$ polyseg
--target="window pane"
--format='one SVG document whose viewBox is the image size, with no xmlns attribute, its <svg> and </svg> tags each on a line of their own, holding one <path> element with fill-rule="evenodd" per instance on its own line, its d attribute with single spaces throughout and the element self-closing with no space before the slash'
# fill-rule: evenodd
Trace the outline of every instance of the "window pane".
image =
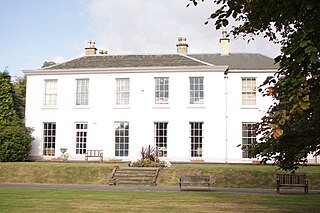
<svg viewBox="0 0 320 213">
<path fill-rule="evenodd" d="M 54 80 L 45 80 L 45 90 L 44 105 L 47 106 L 56 106 L 57 104 L 57 81 L 56 79 Z"/>
<path fill-rule="evenodd" d="M 204 92 L 203 77 L 190 77 L 190 92 L 189 90 L 190 96 L 190 104 L 203 104 L 204 102 Z"/>
<path fill-rule="evenodd" d="M 130 87 L 130 83 L 129 78 L 117 78 L 116 81 L 116 105 L 129 105 Z"/>
<path fill-rule="evenodd" d="M 158 77 L 156 78 L 155 79 L 155 104 L 168 104 L 169 102 L 169 78 L 167 77 Z"/>
<path fill-rule="evenodd" d="M 86 123 L 76 123 L 75 126 L 75 131 L 76 139 L 75 137 L 76 149 L 76 153 L 79 154 L 85 154 L 86 152 L 87 143 L 87 139 L 88 133 L 87 135 L 88 124 Z"/>
<path fill-rule="evenodd" d="M 202 157 L 203 150 L 202 150 L 203 132 L 203 122 L 190 122 L 190 137 L 191 153 L 191 157 Z"/>
<path fill-rule="evenodd" d="M 53 156 L 55 155 L 55 151 L 56 133 L 56 127 L 55 123 L 51 122 L 49 123 L 43 123 L 43 155 L 48 156 Z"/>
<path fill-rule="evenodd" d="M 128 156 L 129 152 L 129 123 L 127 122 L 115 122 L 114 127 L 115 125 L 115 156 Z"/>
<path fill-rule="evenodd" d="M 249 158 L 251 157 L 249 151 L 249 146 L 255 142 L 256 142 L 256 123 L 242 123 L 242 157 L 245 158 Z"/>
<path fill-rule="evenodd" d="M 76 82 L 76 105 L 88 105 L 89 89 L 89 79 L 77 79 Z"/>
</svg>

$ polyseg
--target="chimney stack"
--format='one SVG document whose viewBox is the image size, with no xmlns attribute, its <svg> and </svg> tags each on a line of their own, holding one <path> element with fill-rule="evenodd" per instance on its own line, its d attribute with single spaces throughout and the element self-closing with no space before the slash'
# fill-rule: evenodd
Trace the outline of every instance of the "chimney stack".
<svg viewBox="0 0 320 213">
<path fill-rule="evenodd" d="M 87 43 L 87 47 L 85 49 L 85 55 L 96 55 L 97 48 L 95 48 L 95 41 L 93 40 L 89 40 Z"/>
<path fill-rule="evenodd" d="M 221 56 L 228 56 L 229 54 L 229 44 L 230 40 L 231 39 L 227 38 L 227 31 L 225 27 L 223 27 L 222 30 L 222 37 L 220 39 L 220 52 Z"/>
<path fill-rule="evenodd" d="M 186 37 L 178 37 L 178 44 L 176 45 L 177 47 L 177 54 L 187 54 L 188 52 L 188 44 L 186 42 Z"/>
</svg>

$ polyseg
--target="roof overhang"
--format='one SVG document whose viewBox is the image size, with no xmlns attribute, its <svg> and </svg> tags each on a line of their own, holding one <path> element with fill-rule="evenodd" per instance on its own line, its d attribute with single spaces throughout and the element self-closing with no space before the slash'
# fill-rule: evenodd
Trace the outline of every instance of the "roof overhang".
<svg viewBox="0 0 320 213">
<path fill-rule="evenodd" d="M 113 68 L 94 68 L 86 69 L 88 68 L 82 69 L 54 69 L 48 70 L 44 69 L 24 70 L 23 71 L 26 76 L 37 75 L 67 75 L 74 74 L 72 75 L 83 74 L 110 74 L 133 73 L 165 73 L 176 72 L 180 73 L 187 72 L 225 72 L 228 68 L 228 66 L 207 66 L 176 66 L 154 67 L 135 67 Z"/>
</svg>

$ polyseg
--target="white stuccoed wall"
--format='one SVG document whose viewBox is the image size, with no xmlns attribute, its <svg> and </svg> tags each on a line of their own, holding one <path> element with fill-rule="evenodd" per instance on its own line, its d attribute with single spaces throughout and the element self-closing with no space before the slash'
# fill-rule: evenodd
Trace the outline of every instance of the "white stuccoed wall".
<svg viewBox="0 0 320 213">
<path fill-rule="evenodd" d="M 207 162 L 251 162 L 252 159 L 242 159 L 242 149 L 236 145 L 241 144 L 242 133 L 241 128 L 241 122 L 258 122 L 266 108 L 270 105 L 270 100 L 258 96 L 257 101 L 259 107 L 247 109 L 241 107 L 241 77 L 257 77 L 257 85 L 263 82 L 270 73 L 229 73 L 227 83 L 224 77 L 224 70 L 212 72 L 156 72 L 150 73 L 146 72 L 126 73 L 82 74 L 40 75 L 28 75 L 27 84 L 26 125 L 35 129 L 33 135 L 35 139 L 32 148 L 31 156 L 42 156 L 42 122 L 56 122 L 57 126 L 56 143 L 56 156 L 61 156 L 60 147 L 68 147 L 67 153 L 70 160 L 84 160 L 84 155 L 75 155 L 75 147 L 74 122 L 88 122 L 88 134 L 87 149 L 104 149 L 104 160 L 114 159 L 133 160 L 140 158 L 141 146 L 154 145 L 154 122 L 168 122 L 168 155 L 167 160 L 187 162 L 198 159 Z M 114 157 L 114 121 L 128 121 L 130 126 L 129 157 Z M 189 121 L 199 121 L 204 122 L 203 158 L 190 158 Z M 199 77 L 204 76 L 204 105 L 197 107 L 189 106 L 189 77 Z M 122 108 L 115 106 L 115 78 L 130 78 L 130 107 Z M 169 106 L 154 106 L 154 77 L 169 77 Z M 75 107 L 75 80 L 79 78 L 89 78 L 89 108 L 81 109 Z M 53 109 L 43 108 L 44 90 L 44 79 L 58 79 L 58 106 Z M 227 84 L 227 109 L 226 106 L 226 82 Z M 226 110 L 228 115 L 226 120 Z"/>
</svg>

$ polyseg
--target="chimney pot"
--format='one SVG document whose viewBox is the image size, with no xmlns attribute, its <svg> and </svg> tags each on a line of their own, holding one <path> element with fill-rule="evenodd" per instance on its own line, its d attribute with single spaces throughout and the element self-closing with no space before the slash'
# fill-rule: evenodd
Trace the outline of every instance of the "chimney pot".
<svg viewBox="0 0 320 213">
<path fill-rule="evenodd" d="M 186 37 L 178 37 L 178 44 L 176 45 L 177 49 L 177 53 L 180 54 L 187 54 L 188 52 L 188 44 L 186 42 Z"/>
<path fill-rule="evenodd" d="M 227 30 L 224 26 L 222 29 L 222 37 L 220 39 L 220 53 L 222 56 L 226 56 L 229 55 L 229 44 L 230 40 L 227 36 Z"/>
<path fill-rule="evenodd" d="M 96 55 L 97 48 L 95 48 L 95 41 L 93 40 L 89 40 L 87 43 L 87 47 L 85 49 L 85 55 Z"/>
</svg>

